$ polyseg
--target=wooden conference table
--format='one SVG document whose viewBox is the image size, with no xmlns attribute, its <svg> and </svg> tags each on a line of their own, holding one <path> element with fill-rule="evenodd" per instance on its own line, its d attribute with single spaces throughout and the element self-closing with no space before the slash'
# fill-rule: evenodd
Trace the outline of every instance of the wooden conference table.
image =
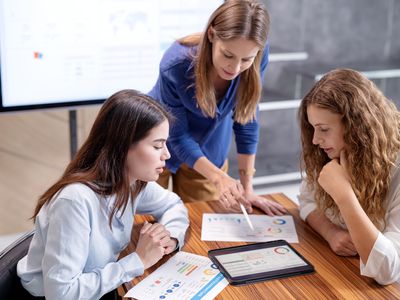
<svg viewBox="0 0 400 300">
<path fill-rule="evenodd" d="M 272 280 L 244 286 L 233 286 L 229 285 L 215 298 L 218 299 L 326 299 L 400 299 L 400 283 L 396 283 L 386 286 L 381 286 L 371 279 L 360 275 L 359 257 L 341 257 L 332 252 L 328 244 L 305 223 L 300 219 L 297 205 L 290 200 L 283 194 L 272 194 L 268 196 L 285 206 L 294 219 L 299 241 L 291 245 L 315 267 L 315 273 L 307 275 Z M 191 223 L 186 236 L 186 243 L 182 250 L 200 255 L 207 256 L 207 251 L 211 249 L 247 244 L 240 242 L 201 241 L 201 235 L 202 213 L 218 213 L 223 211 L 218 202 L 187 203 Z M 120 290 L 121 296 L 133 286 L 166 261 L 170 257 L 164 257 L 159 263 L 145 271 L 144 275 L 123 286 L 124 293 Z M 137 221 L 141 223 L 145 220 L 152 220 L 146 216 L 139 216 Z"/>
</svg>

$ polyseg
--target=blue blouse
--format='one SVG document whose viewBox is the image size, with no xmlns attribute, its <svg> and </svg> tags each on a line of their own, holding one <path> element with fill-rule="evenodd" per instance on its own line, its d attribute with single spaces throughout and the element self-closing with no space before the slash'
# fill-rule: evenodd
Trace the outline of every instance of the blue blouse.
<svg viewBox="0 0 400 300">
<path fill-rule="evenodd" d="M 191 167 L 203 155 L 218 167 L 222 166 L 228 155 L 233 129 L 235 134 L 237 148 L 237 152 L 243 154 L 255 154 L 257 148 L 259 129 L 258 120 L 242 125 L 233 121 L 233 112 L 236 102 L 235 98 L 240 79 L 240 75 L 232 81 L 226 93 L 218 103 L 215 117 L 211 118 L 204 115 L 198 106 L 195 98 L 194 75 L 194 66 L 192 56 L 198 48 L 185 46 L 175 41 L 166 51 L 160 63 L 159 76 L 155 86 L 148 94 L 162 103 L 173 115 L 175 119 L 171 126 L 168 146 L 171 154 L 171 158 L 166 163 L 169 170 L 174 174 L 181 164 L 185 163 Z M 260 69 L 263 78 L 268 62 L 269 48 L 267 44 L 263 53 Z"/>
</svg>

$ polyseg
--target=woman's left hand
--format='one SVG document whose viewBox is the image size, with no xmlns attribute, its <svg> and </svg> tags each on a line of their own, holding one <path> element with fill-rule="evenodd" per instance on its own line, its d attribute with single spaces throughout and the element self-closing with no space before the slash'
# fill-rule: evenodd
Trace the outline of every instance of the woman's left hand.
<svg viewBox="0 0 400 300">
<path fill-rule="evenodd" d="M 342 200 L 348 198 L 349 193 L 352 193 L 353 191 L 352 187 L 348 178 L 348 175 L 346 167 L 347 166 L 347 162 L 343 149 L 340 153 L 340 163 L 338 159 L 333 159 L 324 166 L 321 171 L 318 178 L 318 182 L 325 191 L 332 197 L 335 202 L 339 205 Z"/>
<path fill-rule="evenodd" d="M 162 239 L 162 246 L 163 246 L 165 250 L 165 254 L 169 254 L 171 253 L 177 248 L 178 242 L 176 238 L 169 237 L 169 238 L 163 241 Z"/>
<path fill-rule="evenodd" d="M 270 216 L 277 215 L 282 215 L 287 214 L 287 210 L 280 204 L 272 200 L 267 199 L 256 194 L 252 192 L 250 193 L 245 193 L 245 197 L 251 204 L 253 206 L 257 207 L 263 211 L 268 215 Z"/>
</svg>

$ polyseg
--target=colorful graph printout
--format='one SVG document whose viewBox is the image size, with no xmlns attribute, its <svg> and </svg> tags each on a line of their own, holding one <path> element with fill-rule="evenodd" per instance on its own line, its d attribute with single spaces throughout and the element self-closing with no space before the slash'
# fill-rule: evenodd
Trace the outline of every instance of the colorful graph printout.
<svg viewBox="0 0 400 300">
<path fill-rule="evenodd" d="M 298 238 L 293 219 L 290 215 L 281 216 L 249 215 L 255 230 L 251 230 L 247 223 L 243 214 L 203 214 L 201 239 L 207 241 L 236 241 L 259 242 L 264 242 L 274 240 L 283 239 L 290 243 L 298 243 Z"/>
<path fill-rule="evenodd" d="M 160 267 L 131 289 L 125 296 L 141 300 L 158 300 L 163 299 L 167 300 L 204 299 L 202 300 L 212 299 L 217 295 L 228 285 L 227 281 L 208 257 L 180 251 Z"/>
</svg>

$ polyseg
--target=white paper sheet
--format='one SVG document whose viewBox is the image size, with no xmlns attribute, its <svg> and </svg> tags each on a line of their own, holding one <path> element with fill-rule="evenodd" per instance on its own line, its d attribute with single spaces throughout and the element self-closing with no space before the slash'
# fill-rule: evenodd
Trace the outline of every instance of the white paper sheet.
<svg viewBox="0 0 400 300">
<path fill-rule="evenodd" d="M 235 241 L 258 242 L 262 242 L 280 239 L 283 239 L 290 243 L 298 243 L 298 238 L 294 223 L 293 217 L 289 215 L 281 216 L 249 215 L 251 221 L 254 227 L 254 231 L 249 227 L 243 214 L 203 214 L 202 225 L 201 239 L 207 241 Z"/>
<path fill-rule="evenodd" d="M 164 264 L 127 292 L 125 296 L 135 298 L 140 300 L 163 299 L 167 300 L 176 299 L 182 300 L 187 299 L 201 299 L 205 300 L 212 299 L 216 296 L 228 285 L 227 281 L 208 257 L 180 251 L 172 257 Z"/>
</svg>

